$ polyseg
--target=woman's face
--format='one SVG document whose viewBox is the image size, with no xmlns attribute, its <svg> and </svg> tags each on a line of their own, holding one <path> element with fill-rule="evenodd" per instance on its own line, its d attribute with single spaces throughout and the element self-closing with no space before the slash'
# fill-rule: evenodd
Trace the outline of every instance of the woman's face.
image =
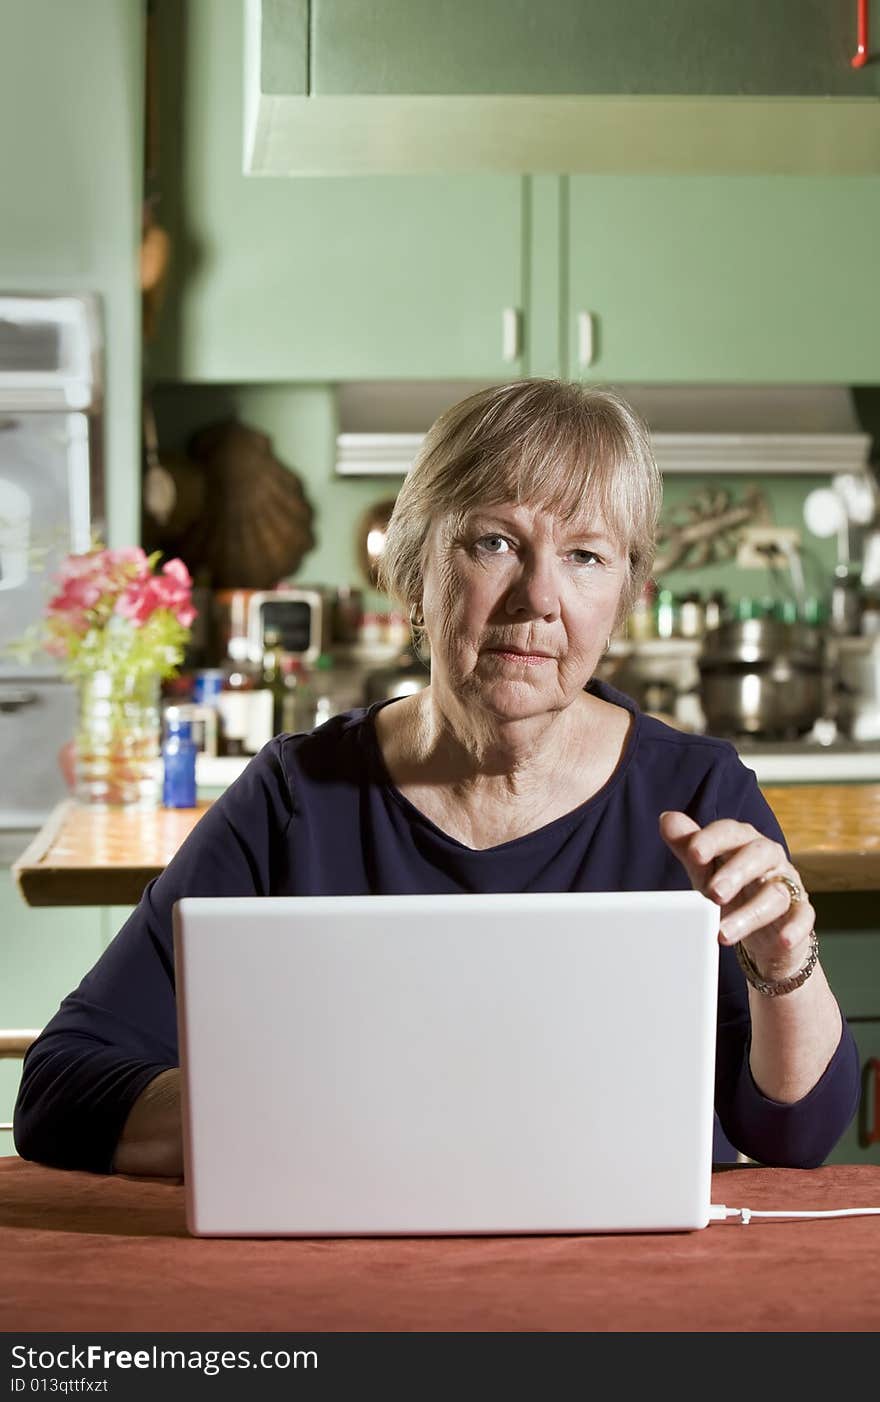
<svg viewBox="0 0 880 1402">
<path fill-rule="evenodd" d="M 599 517 L 565 521 L 540 508 L 507 504 L 474 509 L 457 534 L 449 517 L 437 521 L 428 536 L 423 582 L 423 610 L 431 651 L 432 691 L 447 691 L 499 719 L 521 719 L 562 709 L 573 701 L 591 677 L 614 627 L 626 573 L 625 555 Z"/>
</svg>

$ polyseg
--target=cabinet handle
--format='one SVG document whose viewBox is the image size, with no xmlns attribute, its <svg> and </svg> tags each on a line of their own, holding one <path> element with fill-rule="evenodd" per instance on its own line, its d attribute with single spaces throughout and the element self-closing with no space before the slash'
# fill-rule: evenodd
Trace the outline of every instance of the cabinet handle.
<svg viewBox="0 0 880 1402">
<path fill-rule="evenodd" d="M 39 699 L 38 692 L 21 688 L 17 688 L 7 691 L 0 690 L 0 713 L 13 712 L 36 703 Z"/>
<path fill-rule="evenodd" d="M 522 320 L 520 310 L 514 306 L 503 309 L 502 318 L 502 357 L 505 362 L 515 362 L 521 356 L 521 326 Z"/>
<path fill-rule="evenodd" d="M 591 312 L 579 312 L 578 317 L 578 363 L 581 368 L 586 368 L 592 365 L 594 357 L 594 320 Z"/>
<path fill-rule="evenodd" d="M 869 43 L 868 34 L 868 0 L 857 0 L 857 25 L 858 33 L 856 54 L 851 60 L 851 67 L 860 68 L 867 64 Z"/>
<path fill-rule="evenodd" d="M 880 1058 L 870 1058 L 864 1065 L 862 1079 L 862 1093 L 859 1110 L 859 1143 L 863 1148 L 880 1141 Z"/>
</svg>

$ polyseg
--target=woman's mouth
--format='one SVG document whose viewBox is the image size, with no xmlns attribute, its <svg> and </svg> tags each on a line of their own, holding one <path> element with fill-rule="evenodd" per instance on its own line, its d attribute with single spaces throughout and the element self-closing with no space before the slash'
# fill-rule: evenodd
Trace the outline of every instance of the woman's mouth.
<svg viewBox="0 0 880 1402">
<path fill-rule="evenodd" d="M 536 652 L 527 652 L 511 649 L 494 648 L 489 650 L 490 654 L 514 665 L 537 666 L 548 663 L 553 660 L 549 655 Z"/>
</svg>

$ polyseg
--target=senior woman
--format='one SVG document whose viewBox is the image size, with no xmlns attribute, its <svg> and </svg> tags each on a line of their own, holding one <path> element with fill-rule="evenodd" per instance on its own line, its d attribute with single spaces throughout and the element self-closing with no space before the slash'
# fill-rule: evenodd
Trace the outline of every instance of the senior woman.
<svg viewBox="0 0 880 1402">
<path fill-rule="evenodd" d="M 98 962 L 64 1003 L 27 1055 L 15 1118 L 16 1145 L 23 1155 L 49 1164 L 103 1171 L 178 1175 L 182 1172 L 171 910 L 181 895 L 324 895 L 697 888 L 721 905 L 715 1158 L 732 1157 L 731 1146 L 764 1163 L 810 1166 L 822 1162 L 854 1115 L 859 1089 L 855 1046 L 817 959 L 814 913 L 754 777 L 727 742 L 680 733 L 641 713 L 628 698 L 594 679 L 596 665 L 650 572 L 661 485 L 645 428 L 619 396 L 555 381 L 532 380 L 485 390 L 452 407 L 434 424 L 396 502 L 383 557 L 384 580 L 430 645 L 431 684 L 419 694 L 338 716 L 309 734 L 276 736 L 208 812 Z"/>
</svg>

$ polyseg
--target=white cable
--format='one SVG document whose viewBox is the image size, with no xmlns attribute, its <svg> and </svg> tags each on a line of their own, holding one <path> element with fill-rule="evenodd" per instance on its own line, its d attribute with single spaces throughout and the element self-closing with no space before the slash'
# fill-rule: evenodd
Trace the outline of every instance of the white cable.
<svg viewBox="0 0 880 1402">
<path fill-rule="evenodd" d="M 740 1208 L 730 1208 L 724 1205 L 714 1204 L 710 1206 L 710 1221 L 718 1221 L 733 1218 L 739 1218 L 742 1225 L 748 1225 L 752 1217 L 771 1218 L 793 1218 L 802 1219 L 825 1218 L 837 1218 L 868 1215 L 880 1215 L 880 1207 L 868 1207 L 826 1210 L 798 1211 L 774 1210 L 757 1210 L 746 1207 Z"/>
</svg>

